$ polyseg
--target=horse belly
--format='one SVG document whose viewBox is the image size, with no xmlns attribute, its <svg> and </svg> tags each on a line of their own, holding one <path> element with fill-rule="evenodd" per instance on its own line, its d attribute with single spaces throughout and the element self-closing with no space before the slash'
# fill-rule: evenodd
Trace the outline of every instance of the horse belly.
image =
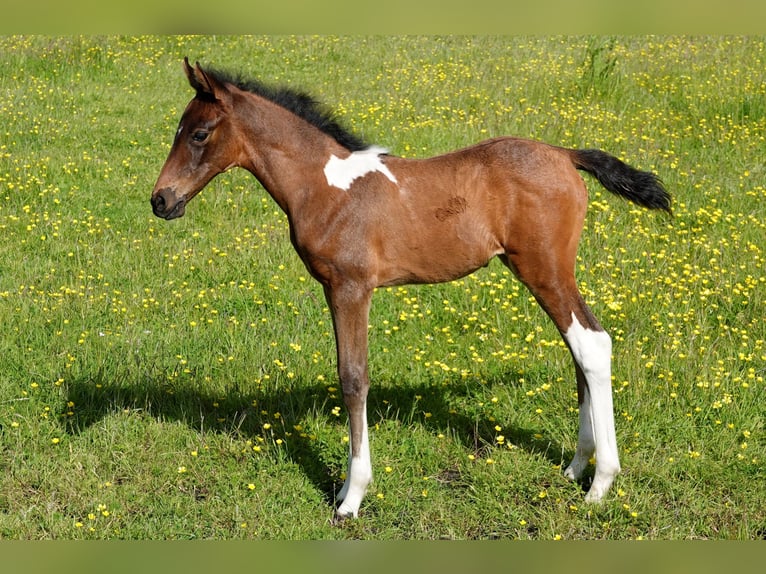
<svg viewBox="0 0 766 574">
<path fill-rule="evenodd" d="M 435 283 L 451 281 L 465 276 L 486 265 L 495 256 L 504 252 L 499 243 L 480 227 L 439 225 L 431 229 L 419 229 L 409 237 L 399 236 L 382 244 L 379 271 L 379 279 L 382 285 L 389 285 L 409 283 Z"/>
</svg>

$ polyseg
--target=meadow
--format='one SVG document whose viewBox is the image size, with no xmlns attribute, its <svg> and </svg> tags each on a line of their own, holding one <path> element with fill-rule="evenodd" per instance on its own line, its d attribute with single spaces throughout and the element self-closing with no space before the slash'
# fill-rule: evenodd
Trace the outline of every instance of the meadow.
<svg viewBox="0 0 766 574">
<path fill-rule="evenodd" d="M 766 41 L 764 37 L 170 37 L 0 37 L 0 539 L 762 539 L 766 537 L 766 330 L 763 295 L 766 285 Z M 623 470 L 602 505 L 585 505 L 583 486 L 562 477 L 577 439 L 577 403 L 572 360 L 552 324 L 510 272 L 497 262 L 458 282 L 377 290 L 371 311 L 369 417 L 375 479 L 356 519 L 333 525 L 333 498 L 343 481 L 348 443 L 346 418 L 336 375 L 331 320 L 321 292 L 289 245 L 286 217 L 250 174 L 236 170 L 218 177 L 190 204 L 185 218 L 167 223 L 152 216 L 148 199 L 187 101 L 193 96 L 180 65 L 185 57 L 307 91 L 334 109 L 343 124 L 394 154 L 422 158 L 506 133 L 571 147 L 605 149 L 637 167 L 657 172 L 674 198 L 673 217 L 643 210 L 611 196 L 586 175 L 591 200 L 578 258 L 577 278 L 585 298 L 613 339 L 613 380 L 617 434 Z"/>
</svg>

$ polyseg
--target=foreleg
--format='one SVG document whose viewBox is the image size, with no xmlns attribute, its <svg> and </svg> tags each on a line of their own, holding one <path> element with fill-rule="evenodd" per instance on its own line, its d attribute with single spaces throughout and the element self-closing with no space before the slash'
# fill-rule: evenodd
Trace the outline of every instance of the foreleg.
<svg viewBox="0 0 766 574">
<path fill-rule="evenodd" d="M 334 325 L 337 350 L 338 371 L 343 394 L 343 399 L 349 416 L 349 455 L 346 480 L 337 497 L 340 504 L 337 509 L 337 517 L 342 518 L 351 516 L 356 517 L 368 486 L 372 479 L 372 471 L 368 431 L 366 405 L 369 386 L 367 359 L 368 345 L 367 332 L 372 291 L 346 286 L 334 289 L 326 288 L 325 293 L 330 307 Z"/>
</svg>

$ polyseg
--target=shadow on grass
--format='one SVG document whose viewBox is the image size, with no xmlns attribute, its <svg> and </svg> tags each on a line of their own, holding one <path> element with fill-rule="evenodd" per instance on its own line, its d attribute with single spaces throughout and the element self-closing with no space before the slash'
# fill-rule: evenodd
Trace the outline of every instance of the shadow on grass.
<svg viewBox="0 0 766 574">
<path fill-rule="evenodd" d="M 179 421 L 200 433 L 220 433 L 254 440 L 263 435 L 265 422 L 276 428 L 284 421 L 285 427 L 274 434 L 289 432 L 290 439 L 283 443 L 283 450 L 291 462 L 295 463 L 322 494 L 328 505 L 334 505 L 336 495 L 340 488 L 336 478 L 346 464 L 347 449 L 336 440 L 325 440 L 295 431 L 292 425 L 317 417 L 324 419 L 332 427 L 347 420 L 342 412 L 339 420 L 331 413 L 332 405 L 342 404 L 339 394 L 330 402 L 326 384 L 306 383 L 297 379 L 272 381 L 269 387 L 248 388 L 236 387 L 224 393 L 214 393 L 206 390 L 191 378 L 183 382 L 167 383 L 168 378 L 161 374 L 153 378 L 120 377 L 116 379 L 100 374 L 68 381 L 67 399 L 77 406 L 65 417 L 67 433 L 77 435 L 108 416 L 124 410 L 137 410 L 160 421 Z M 485 457 L 495 441 L 497 421 L 482 413 L 471 415 L 454 408 L 456 402 L 475 402 L 470 385 L 456 379 L 443 384 L 397 385 L 387 384 L 371 386 L 368 403 L 371 424 L 380 419 L 411 428 L 420 425 L 430 432 L 448 434 L 478 458 Z M 565 452 L 540 429 L 515 427 L 503 424 L 506 440 L 528 453 L 536 454 L 554 464 L 560 464 L 562 455 L 571 458 L 572 452 Z M 514 385 L 519 377 L 509 376 L 507 381 L 485 382 L 485 390 L 491 390 L 494 385 Z M 279 422 L 275 423 L 274 413 L 280 413 Z"/>
</svg>

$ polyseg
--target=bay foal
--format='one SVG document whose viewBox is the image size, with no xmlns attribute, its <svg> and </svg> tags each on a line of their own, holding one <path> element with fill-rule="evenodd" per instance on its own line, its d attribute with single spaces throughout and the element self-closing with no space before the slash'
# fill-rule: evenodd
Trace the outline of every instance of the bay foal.
<svg viewBox="0 0 766 574">
<path fill-rule="evenodd" d="M 577 480 L 595 454 L 595 474 L 586 501 L 600 501 L 620 470 L 615 432 L 611 388 L 611 340 L 586 305 L 576 285 L 574 273 L 576 253 L 586 211 L 587 189 L 577 170 L 592 173 L 607 190 L 645 207 L 670 211 L 670 197 L 654 174 L 637 170 L 601 151 L 565 149 L 529 140 L 506 137 L 491 139 L 470 147 L 428 159 L 403 159 L 367 145 L 343 128 L 310 97 L 288 90 L 277 90 L 190 65 L 186 58 L 183 67 L 196 94 L 184 111 L 169 154 L 150 198 L 155 215 L 168 220 L 183 216 L 188 203 L 214 176 L 234 167 L 244 168 L 255 176 L 288 217 L 291 242 L 312 276 L 322 284 L 332 317 L 337 347 L 337 366 L 350 426 L 350 450 L 347 477 L 339 495 L 338 517 L 356 516 L 372 475 L 366 408 L 368 389 L 368 317 L 373 290 L 380 286 L 451 281 L 471 273 L 497 255 L 531 292 L 559 330 L 574 359 L 579 403 L 579 433 L 575 455 L 564 475 Z"/>
</svg>

